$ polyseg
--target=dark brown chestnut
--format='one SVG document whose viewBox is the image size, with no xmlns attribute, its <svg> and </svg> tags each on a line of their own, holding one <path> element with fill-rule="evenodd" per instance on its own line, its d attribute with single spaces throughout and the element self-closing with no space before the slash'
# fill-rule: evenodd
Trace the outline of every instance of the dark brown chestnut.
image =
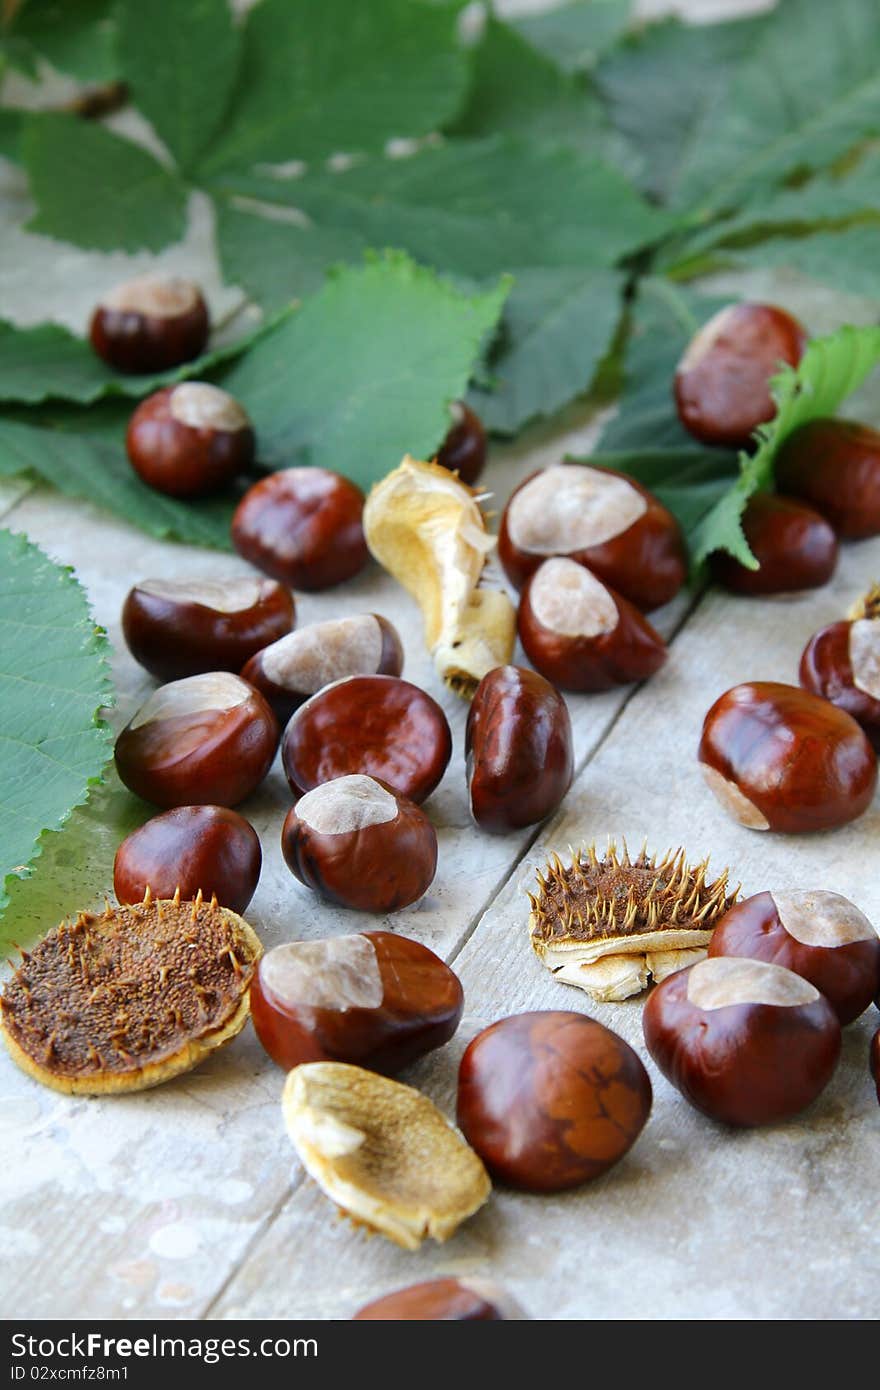
<svg viewBox="0 0 880 1390">
<path fill-rule="evenodd" d="M 788 436 L 777 453 L 774 466 L 778 486 L 791 495 L 801 498 L 823 514 L 843 539 L 858 539 L 880 534 L 880 432 L 866 425 L 844 420 L 816 419 L 802 426 Z"/>
<path fill-rule="evenodd" d="M 732 592 L 748 596 L 769 595 L 815 588 L 825 584 L 833 575 L 838 559 L 838 542 L 833 528 L 816 510 L 800 502 L 777 494 L 757 493 L 747 503 L 741 522 L 744 535 L 759 566 L 757 570 L 749 569 L 729 553 L 717 551 L 709 559 L 713 579 Z"/>
<path fill-rule="evenodd" d="M 851 621 L 840 621 L 824 627 L 810 639 L 801 657 L 799 676 L 804 689 L 824 698 L 853 717 L 860 724 L 876 750 L 880 752 L 880 620 L 864 618 Z"/>
<path fill-rule="evenodd" d="M 772 419 L 777 411 L 768 385 L 784 364 L 798 366 L 808 339 L 803 326 L 792 316 L 777 306 L 743 301 L 719 311 L 693 337 L 675 372 L 674 393 L 679 416 L 687 431 L 706 444 L 746 448 L 756 427 Z"/>
<path fill-rule="evenodd" d="M 812 984 L 793 972 L 766 962 L 718 955 L 672 975 L 654 989 L 642 1014 L 646 1046 L 659 1069 L 693 1106 L 717 1120 L 736 1126 L 756 1126 L 778 1122 L 799 1113 L 815 1100 L 833 1075 L 841 1049 L 841 1026 L 829 1003 Z"/>
<path fill-rule="evenodd" d="M 823 890 L 799 891 L 776 891 L 757 894 L 734 905 L 717 923 L 709 947 L 709 956 L 746 957 L 785 967 L 809 981 L 825 996 L 844 1027 L 864 1012 L 880 988 L 880 939 L 870 921 L 844 896 Z"/>
<path fill-rule="evenodd" d="M 274 580 L 235 576 L 218 580 L 205 578 L 170 580 L 156 578 L 143 580 L 129 591 L 122 610 L 122 629 L 127 644 L 136 661 L 156 677 L 166 681 L 211 671 L 238 671 L 252 655 L 290 632 L 295 622 L 295 602 L 289 590 Z"/>
<path fill-rule="evenodd" d="M 598 580 L 588 569 L 569 559 L 560 557 L 545 560 L 525 584 L 518 609 L 518 632 L 525 652 L 535 668 L 556 685 L 574 692 L 596 692 L 650 677 L 663 665 L 667 655 L 667 646 L 639 609 Z"/>
<path fill-rule="evenodd" d="M 484 830 L 500 834 L 540 822 L 555 810 L 570 787 L 573 773 L 573 747 L 570 717 L 564 700 L 553 686 L 538 674 L 510 664 L 492 670 L 480 681 L 469 710 L 466 731 L 466 756 L 470 806 L 475 821 Z"/>
<path fill-rule="evenodd" d="M 90 339 L 94 351 L 116 370 L 126 373 L 152 373 L 168 369 L 198 357 L 206 347 L 209 331 L 208 309 L 198 286 L 182 278 L 164 279 L 149 275 L 121 285 L 105 295 L 94 311 L 90 327 Z"/>
<path fill-rule="evenodd" d="M 870 1047 L 869 1061 L 871 1074 L 876 1086 L 878 1103 L 880 1103 L 880 1028 L 874 1035 Z"/>
<path fill-rule="evenodd" d="M 437 463 L 458 474 L 463 483 L 474 485 L 483 470 L 487 453 L 487 442 L 485 430 L 479 417 L 463 402 L 458 401 L 451 405 L 450 412 L 453 422 L 437 455 Z"/>
<path fill-rule="evenodd" d="M 520 1014 L 500 1020 L 478 1034 L 467 1047 L 460 1065 L 457 1113 L 459 1127 L 496 1179 L 528 1191 L 555 1191 L 579 1185 L 604 1173 L 628 1152 L 646 1123 L 653 1099 L 649 1077 L 639 1057 L 625 1041 L 598 1022 L 574 1012 L 551 1011 Z"/>
<path fill-rule="evenodd" d="M 370 931 L 357 934 L 288 943 L 275 947 L 262 958 L 251 988 L 251 1013 L 257 1034 L 268 1055 L 285 1070 L 313 1061 L 341 1061 L 391 1075 L 451 1039 L 461 1018 L 464 995 L 457 975 L 423 944 L 392 932 Z"/>
<path fill-rule="evenodd" d="M 403 665 L 403 649 L 395 628 L 383 617 L 373 614 L 360 614 L 313 624 L 281 638 L 254 655 L 241 671 L 242 677 L 261 691 L 282 723 L 307 699 L 325 686 L 347 676 L 381 674 L 399 676 Z"/>
<path fill-rule="evenodd" d="M 220 905 L 242 915 L 253 897 L 259 878 L 262 860 L 260 842 L 251 824 L 235 811 L 214 804 L 176 807 L 149 820 L 121 842 L 114 860 L 114 891 L 120 904 L 142 902 L 148 887 L 154 899 L 172 899 L 178 890 L 182 900 L 194 900 L 199 892 L 208 900 L 215 896 Z"/>
<path fill-rule="evenodd" d="M 490 1281 L 476 1278 L 448 1277 L 423 1282 L 397 1290 L 365 1305 L 354 1315 L 353 1320 L 381 1320 L 388 1321 L 411 1320 L 520 1320 L 524 1315 L 511 1296 Z"/>
<path fill-rule="evenodd" d="M 638 607 L 648 611 L 669 601 L 682 587 L 688 568 L 680 527 L 670 512 L 640 484 L 622 473 L 583 464 L 563 464 L 535 473 L 514 491 L 503 513 L 497 551 L 508 577 L 518 590 L 546 558 L 561 555 L 580 563 Z"/>
<path fill-rule="evenodd" d="M 185 678 L 159 687 L 138 710 L 116 740 L 115 755 L 117 771 L 124 784 L 142 798 L 160 806 L 171 807 L 212 804 L 229 807 L 238 804 L 258 786 L 269 770 L 278 744 L 280 728 L 263 696 L 244 681 L 229 672 L 211 672 Z"/>
<path fill-rule="evenodd" d="M 131 417 L 126 434 L 126 449 L 133 468 L 143 481 L 156 490 L 174 497 L 199 498 L 218 492 L 254 461 L 255 437 L 248 415 L 232 396 L 207 382 L 185 382 L 158 390 L 140 404 Z"/>
<path fill-rule="evenodd" d="M 292 790 L 298 795 L 344 774 L 361 773 L 374 778 L 415 803 L 422 803 L 438 785 L 451 756 L 451 734 L 446 717 L 436 700 L 412 684 L 395 676 L 352 676 L 329 685 L 308 700 L 293 715 L 285 731 L 282 744 L 283 766 Z"/>
<path fill-rule="evenodd" d="M 362 527 L 363 493 L 352 481 L 323 468 L 299 467 L 272 473 L 249 489 L 237 507 L 232 522 L 232 544 L 243 557 L 269 575 L 303 590 L 316 591 L 337 585 L 359 573 L 369 558 Z"/>
<path fill-rule="evenodd" d="M 707 782 L 726 811 L 747 828 L 795 833 L 835 828 L 860 816 L 870 804 L 877 782 L 877 758 L 864 732 L 848 714 L 813 694 L 785 684 L 770 682 L 749 682 L 731 688 L 715 702 L 705 718 L 698 756 Z"/>
</svg>

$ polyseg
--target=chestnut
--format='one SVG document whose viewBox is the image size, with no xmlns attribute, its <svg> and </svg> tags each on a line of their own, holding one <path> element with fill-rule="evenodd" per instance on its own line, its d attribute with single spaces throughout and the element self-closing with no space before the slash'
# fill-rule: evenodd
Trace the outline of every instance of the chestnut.
<svg viewBox="0 0 880 1390">
<path fill-rule="evenodd" d="M 242 679 L 228 672 L 210 672 L 161 685 L 138 710 L 116 740 L 115 761 L 120 778 L 129 789 L 149 802 L 166 807 L 214 804 L 230 808 L 249 795 L 268 773 L 278 745 L 279 729 L 273 713 L 262 696 Z"/>
<path fill-rule="evenodd" d="M 457 1110 L 458 1125 L 493 1176 L 513 1187 L 531 1191 L 556 1191 L 582 1184 L 605 1172 L 628 1152 L 646 1123 L 652 1102 L 652 1087 L 646 1070 L 635 1051 L 620 1037 L 596 1021 L 576 1012 L 551 1011 L 520 1014 L 503 1019 L 480 1032 L 467 1047 L 460 1065 Z"/>
<path fill-rule="evenodd" d="M 870 921 L 848 899 L 836 893 L 820 890 L 776 891 L 757 894 L 734 905 L 717 923 L 709 944 L 709 956 L 746 957 L 785 967 L 809 981 L 826 997 L 843 1027 L 862 1014 L 880 988 L 880 939 Z"/>
<path fill-rule="evenodd" d="M 116 370 L 126 373 L 154 373 L 174 367 L 198 357 L 206 347 L 209 331 L 208 310 L 198 285 L 184 279 L 147 276 L 120 285 L 104 296 L 95 309 L 90 323 L 90 341 L 95 352 Z"/>
<path fill-rule="evenodd" d="M 512 584 L 519 589 L 548 557 L 565 556 L 583 565 L 635 605 L 649 611 L 672 599 L 686 579 L 687 565 L 680 527 L 670 512 L 635 480 L 613 470 L 574 463 L 554 466 L 532 475 L 514 491 L 502 515 L 497 553 Z"/>
<path fill-rule="evenodd" d="M 878 1103 L 880 1103 L 880 1028 L 874 1034 L 870 1047 L 869 1061 L 871 1074 L 874 1080 L 876 1086 Z"/>
<path fill-rule="evenodd" d="M 403 664 L 403 649 L 396 629 L 384 618 L 375 614 L 360 614 L 313 624 L 281 638 L 254 655 L 241 670 L 242 677 L 261 691 L 282 723 L 311 695 L 338 679 L 355 674 L 375 674 L 400 675 Z"/>
<path fill-rule="evenodd" d="M 223 670 L 237 672 L 253 654 L 290 632 L 295 622 L 295 603 L 290 591 L 274 580 L 235 577 L 217 580 L 203 578 L 178 580 L 146 579 L 135 585 L 128 593 L 122 611 L 122 629 L 127 645 L 136 661 L 157 678 L 166 681 L 200 673 Z"/>
<path fill-rule="evenodd" d="M 523 590 L 518 611 L 518 632 L 525 652 L 535 668 L 556 685 L 574 692 L 596 692 L 650 677 L 665 663 L 667 646 L 639 609 L 598 580 L 589 570 L 568 558 L 546 559 L 532 575 Z"/>
<path fill-rule="evenodd" d="M 808 339 L 802 324 L 778 306 L 743 301 L 719 311 L 695 335 L 677 366 L 674 382 L 674 394 L 681 423 L 695 437 L 706 444 L 746 448 L 756 427 L 772 419 L 777 410 L 768 385 L 784 364 L 798 366 Z"/>
<path fill-rule="evenodd" d="M 880 432 L 867 425 L 845 420 L 816 419 L 798 428 L 785 439 L 776 456 L 774 466 L 778 486 L 791 495 L 801 498 L 823 514 L 843 539 L 858 539 L 880 534 Z"/>
<path fill-rule="evenodd" d="M 396 795 L 369 775 L 352 774 L 325 781 L 301 797 L 285 818 L 281 839 L 283 855 L 290 870 L 303 884 L 341 906 L 368 912 L 392 913 L 412 904 L 425 894 L 435 876 L 438 850 L 436 832 L 424 812 L 407 797 Z"/>
<path fill-rule="evenodd" d="M 486 433 L 481 420 L 464 402 L 456 401 L 449 407 L 453 422 L 438 452 L 436 462 L 449 470 L 457 473 L 462 482 L 473 486 L 483 470 L 487 453 Z"/>
<path fill-rule="evenodd" d="M 761 961 L 715 955 L 670 976 L 654 989 L 643 1012 L 644 1037 L 650 1054 L 665 1077 L 693 1106 L 715 1119 L 737 1127 L 775 1123 L 801 1112 L 820 1094 L 834 1072 L 841 1049 L 841 1026 L 831 1005 L 809 981 L 783 967 Z"/>
<path fill-rule="evenodd" d="M 448 1277 L 426 1281 L 397 1290 L 365 1305 L 354 1315 L 353 1320 L 382 1320 L 387 1321 L 410 1320 L 519 1320 L 523 1314 L 511 1296 L 490 1281 L 476 1278 Z"/>
<path fill-rule="evenodd" d="M 143 481 L 157 491 L 179 498 L 199 498 L 218 492 L 254 461 L 255 437 L 248 415 L 231 395 L 208 383 L 185 382 L 156 391 L 139 405 L 131 417 L 126 434 L 126 449 L 133 468 Z"/>
<path fill-rule="evenodd" d="M 131 833 L 119 846 L 114 861 L 114 891 L 120 904 L 141 903 L 148 888 L 153 899 L 172 899 L 177 891 L 183 900 L 194 900 L 200 891 L 205 899 L 217 898 L 219 905 L 241 915 L 249 905 L 259 880 L 262 858 L 259 838 L 250 823 L 232 809 L 213 805 L 180 806 L 158 815 Z"/>
<path fill-rule="evenodd" d="M 801 657 L 799 676 L 804 689 L 824 698 L 853 717 L 862 727 L 876 750 L 880 752 L 880 621 L 865 618 L 852 621 L 840 621 L 824 627 L 810 639 Z"/>
<path fill-rule="evenodd" d="M 571 724 L 567 706 L 557 690 L 539 674 L 509 664 L 489 672 L 479 683 L 467 716 L 466 751 L 469 798 L 473 818 L 482 829 L 499 834 L 540 822 L 555 810 L 570 787 L 573 774 L 573 748 Z"/>
<path fill-rule="evenodd" d="M 709 564 L 713 579 L 732 592 L 752 596 L 792 592 L 819 587 L 830 579 L 836 567 L 838 556 L 837 538 L 831 525 L 814 509 L 794 499 L 775 494 L 757 493 L 748 501 L 741 520 L 744 535 L 760 568 L 752 571 L 727 552 L 717 551 L 710 557 Z"/>
<path fill-rule="evenodd" d="M 268 1055 L 285 1070 L 312 1061 L 343 1061 L 391 1076 L 451 1038 L 461 1018 L 464 996 L 458 977 L 441 959 L 423 944 L 392 932 L 370 931 L 345 936 L 287 943 L 274 948 L 262 957 L 251 988 L 251 1012 L 257 1034 Z"/>
<path fill-rule="evenodd" d="M 698 754 L 705 779 L 726 811 L 747 828 L 795 833 L 834 828 L 855 819 L 868 808 L 877 782 L 877 758 L 864 732 L 850 715 L 810 693 L 788 685 L 771 682 L 748 682 L 731 688 L 714 703 L 705 718 Z"/>
<path fill-rule="evenodd" d="M 325 687 L 296 710 L 285 731 L 282 743 L 283 767 L 295 796 L 348 773 L 362 773 L 381 782 L 399 795 L 421 804 L 438 785 L 449 761 L 452 747 L 451 733 L 444 712 L 433 698 L 404 679 L 388 675 L 346 677 Z"/>
<path fill-rule="evenodd" d="M 353 482 L 324 468 L 298 467 L 274 472 L 251 487 L 245 494 L 232 517 L 232 541 L 239 554 L 262 571 L 297 588 L 312 591 L 326 589 L 346 581 L 362 570 L 369 557 L 362 526 L 363 494 Z"/>
</svg>

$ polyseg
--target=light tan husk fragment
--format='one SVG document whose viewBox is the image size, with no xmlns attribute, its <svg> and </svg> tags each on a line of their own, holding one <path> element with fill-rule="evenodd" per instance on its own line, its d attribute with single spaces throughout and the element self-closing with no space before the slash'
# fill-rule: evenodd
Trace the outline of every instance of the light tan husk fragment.
<svg viewBox="0 0 880 1390">
<path fill-rule="evenodd" d="M 875 620 L 880 620 L 880 582 L 875 582 L 866 593 L 853 606 L 848 615 L 851 621 L 856 621 L 864 619 Z"/>
</svg>

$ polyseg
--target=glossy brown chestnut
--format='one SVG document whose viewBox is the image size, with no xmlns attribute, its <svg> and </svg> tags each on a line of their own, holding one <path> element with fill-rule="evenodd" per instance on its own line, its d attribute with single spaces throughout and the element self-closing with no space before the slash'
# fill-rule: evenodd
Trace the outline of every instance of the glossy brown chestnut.
<svg viewBox="0 0 880 1390">
<path fill-rule="evenodd" d="M 709 956 L 742 957 L 765 961 L 789 969 L 809 981 L 825 996 L 844 1026 L 863 1013 L 880 987 L 880 939 L 870 921 L 845 897 L 825 890 L 764 892 L 737 903 L 716 925 L 709 947 Z"/>
<path fill-rule="evenodd" d="M 411 1320 L 519 1320 L 523 1314 L 511 1296 L 490 1281 L 476 1278 L 457 1278 L 449 1277 L 422 1282 L 390 1293 L 365 1305 L 354 1315 L 353 1320 L 381 1320 L 388 1321 Z"/>
<path fill-rule="evenodd" d="M 815 695 L 782 683 L 748 682 L 731 688 L 715 702 L 705 718 L 698 756 L 708 784 L 726 811 L 747 828 L 795 833 L 834 828 L 860 816 L 870 804 L 877 782 L 877 758 L 864 732 L 848 714 Z"/>
<path fill-rule="evenodd" d="M 461 401 L 452 403 L 450 410 L 453 422 L 437 455 L 437 463 L 458 474 L 461 480 L 469 485 L 473 485 L 479 477 L 483 469 L 487 453 L 487 442 L 485 430 L 479 416 Z"/>
<path fill-rule="evenodd" d="M 559 687 L 577 692 L 596 692 L 650 677 L 662 666 L 668 653 L 664 642 L 639 609 L 598 580 L 589 570 L 573 561 L 562 557 L 545 560 L 528 580 L 521 597 L 518 613 L 518 631 L 524 650 L 535 668 Z"/>
<path fill-rule="evenodd" d="M 283 768 L 296 796 L 336 777 L 359 772 L 374 778 L 416 803 L 424 801 L 437 786 L 451 757 L 451 733 L 444 712 L 432 697 L 405 680 L 391 676 L 352 676 L 329 685 L 301 705 L 288 723 L 282 742 Z"/>
<path fill-rule="evenodd" d="M 208 342 L 209 324 L 207 307 L 198 286 L 186 280 L 143 277 L 116 287 L 101 300 L 93 314 L 90 327 L 90 341 L 95 352 L 117 370 L 126 373 L 151 373 L 168 369 L 198 357 Z"/>
<path fill-rule="evenodd" d="M 114 863 L 114 891 L 121 904 L 142 902 L 148 888 L 155 899 L 172 899 L 178 890 L 183 900 L 194 900 L 200 891 L 207 900 L 215 896 L 221 906 L 241 915 L 251 901 L 259 879 L 262 857 L 259 839 L 251 824 L 236 812 L 218 805 L 179 806 L 151 819 L 128 836 L 118 848 Z"/>
<path fill-rule="evenodd" d="M 327 899 L 342 906 L 367 912 L 392 913 L 412 904 L 425 894 L 435 876 L 438 850 L 436 832 L 424 812 L 408 798 L 395 794 L 371 777 L 355 773 L 324 782 L 302 796 L 287 815 L 282 828 L 282 852 L 290 870 L 300 881 Z"/>
<path fill-rule="evenodd" d="M 685 581 L 687 566 L 684 545 L 677 521 L 645 488 L 622 473 L 582 464 L 563 464 L 535 473 L 514 491 L 502 516 L 498 553 L 508 577 L 518 590 L 545 559 L 561 555 L 580 563 L 638 607 L 650 611 L 673 598 Z"/>
<path fill-rule="evenodd" d="M 758 493 L 749 500 L 742 517 L 742 528 L 750 548 L 760 567 L 756 570 L 749 569 L 728 553 L 719 551 L 710 556 L 710 569 L 715 580 L 733 593 L 752 596 L 792 592 L 819 587 L 830 579 L 837 565 L 838 545 L 835 533 L 830 524 L 814 509 L 796 500 L 776 494 Z"/>
<path fill-rule="evenodd" d="M 642 1017 L 646 1046 L 659 1069 L 693 1106 L 717 1120 L 740 1127 L 776 1123 L 800 1112 L 815 1100 L 833 1074 L 841 1049 L 841 1026 L 829 1003 L 812 984 L 790 971 L 766 962 L 714 956 L 665 979 L 650 995 Z"/>
<path fill-rule="evenodd" d="M 565 701 L 551 684 L 538 674 L 510 664 L 492 670 L 480 681 L 469 710 L 466 731 L 467 778 L 472 815 L 481 829 L 500 834 L 541 821 L 555 810 L 569 789 L 573 773 L 573 750 L 571 722 Z"/>
<path fill-rule="evenodd" d="M 158 390 L 140 404 L 131 417 L 126 436 L 126 449 L 133 468 L 143 481 L 156 490 L 174 497 L 197 498 L 218 492 L 254 461 L 255 437 L 248 415 L 233 397 L 213 385 L 199 382 L 185 382 Z"/>
<path fill-rule="evenodd" d="M 235 576 L 218 580 L 198 578 L 177 580 L 147 579 L 131 588 L 122 609 L 122 629 L 127 644 L 134 658 L 155 677 L 166 681 L 211 671 L 238 671 L 250 656 L 292 631 L 295 620 L 295 603 L 290 591 L 274 580 Z"/>
<path fill-rule="evenodd" d="M 643 1128 L 651 1108 L 652 1092 L 649 1076 L 636 1053 L 625 1041 L 599 1023 L 577 1012 L 548 1011 L 522 1014 L 503 1019 L 480 1032 L 467 1047 L 460 1065 L 457 1114 L 459 1127 L 494 1177 L 514 1187 L 532 1191 L 557 1191 L 584 1183 L 606 1171 L 628 1152 Z"/>
<path fill-rule="evenodd" d="M 806 331 L 796 319 L 781 308 L 765 304 L 745 302 L 729 306 L 712 317 L 692 339 L 675 373 L 674 393 L 680 420 L 690 433 L 706 444 L 745 448 L 757 426 L 773 418 L 776 409 L 768 384 L 784 364 L 798 365 L 807 342 Z"/>
<path fill-rule="evenodd" d="M 463 990 L 455 973 L 425 945 L 395 933 L 370 931 L 346 936 L 287 943 L 272 949 L 262 958 L 251 989 L 251 1012 L 256 1032 L 267 1053 L 285 1070 L 312 1061 L 344 1061 L 391 1076 L 451 1038 L 459 1023 L 463 1006 Z"/>
<path fill-rule="evenodd" d="M 860 724 L 876 750 L 880 752 L 880 620 L 863 618 L 852 621 L 839 621 L 822 629 L 811 638 L 802 654 L 799 673 L 801 685 L 807 690 L 824 698 L 853 717 Z"/>
<path fill-rule="evenodd" d="M 351 675 L 400 675 L 403 664 L 403 649 L 395 628 L 383 617 L 373 614 L 360 614 L 313 624 L 281 638 L 254 655 L 241 671 L 242 677 L 261 691 L 282 723 L 307 699 L 328 684 Z"/>
<path fill-rule="evenodd" d="M 229 807 L 238 804 L 256 788 L 268 772 L 278 744 L 280 728 L 263 696 L 240 678 L 227 672 L 211 672 L 168 683 L 156 689 L 119 735 L 115 749 L 116 768 L 124 785 L 144 799 L 160 806 L 171 807 L 212 804 Z"/>
<path fill-rule="evenodd" d="M 842 538 L 857 539 L 880 534 L 880 432 L 866 425 L 844 420 L 818 419 L 805 424 L 788 436 L 777 454 L 774 467 L 778 486 L 791 495 L 802 498 L 824 515 Z"/>
<path fill-rule="evenodd" d="M 354 483 L 333 472 L 321 468 L 301 467 L 274 472 L 251 487 L 239 503 L 232 520 L 232 541 L 239 553 L 262 571 L 297 588 L 312 591 L 330 588 L 354 576 L 363 568 L 369 557 L 362 528 L 363 494 Z"/>
<path fill-rule="evenodd" d="M 876 1086 L 878 1103 L 880 1103 L 880 1028 L 874 1035 L 870 1047 L 870 1054 L 869 1058 L 871 1074 L 874 1080 Z"/>
</svg>

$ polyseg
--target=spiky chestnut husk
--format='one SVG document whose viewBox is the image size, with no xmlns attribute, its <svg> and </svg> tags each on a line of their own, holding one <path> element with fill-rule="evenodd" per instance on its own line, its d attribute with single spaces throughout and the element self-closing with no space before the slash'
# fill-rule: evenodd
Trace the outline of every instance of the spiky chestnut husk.
<svg viewBox="0 0 880 1390">
<path fill-rule="evenodd" d="M 880 620 L 880 582 L 874 582 L 865 595 L 854 604 L 848 615 L 853 622 L 864 619 L 875 620 Z"/>
</svg>

